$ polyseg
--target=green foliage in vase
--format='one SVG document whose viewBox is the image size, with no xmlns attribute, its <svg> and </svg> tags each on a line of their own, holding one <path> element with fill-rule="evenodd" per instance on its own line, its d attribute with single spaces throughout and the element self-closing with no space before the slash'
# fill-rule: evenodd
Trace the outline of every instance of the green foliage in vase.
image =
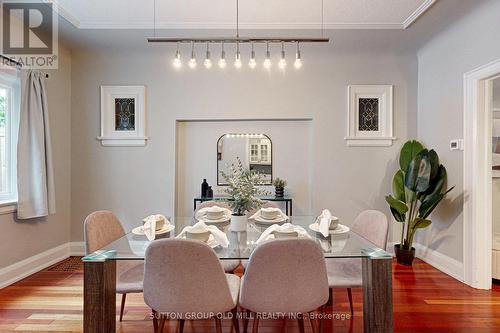
<svg viewBox="0 0 500 333">
<path fill-rule="evenodd" d="M 287 185 L 287 181 L 283 179 L 279 178 L 275 178 L 272 184 L 277 188 L 285 188 Z"/>
<path fill-rule="evenodd" d="M 267 195 L 270 193 L 257 187 L 258 184 L 262 184 L 264 179 L 260 173 L 250 170 L 244 166 L 239 158 L 237 158 L 236 163 L 232 163 L 228 172 L 221 171 L 222 176 L 228 185 L 223 191 L 232 199 L 228 202 L 232 208 L 235 215 L 242 215 L 246 212 L 255 209 L 260 208 L 263 203 L 263 201 L 257 197 Z"/>
<path fill-rule="evenodd" d="M 399 160 L 400 168 L 393 177 L 392 188 L 393 194 L 386 196 L 386 200 L 390 207 L 391 212 L 397 222 L 403 223 L 402 230 L 400 247 L 407 250 L 411 250 L 415 233 L 419 229 L 428 227 L 432 222 L 428 217 L 444 198 L 454 187 L 446 190 L 446 180 L 447 176 L 445 167 L 439 163 L 439 157 L 435 151 L 426 149 L 421 143 L 415 140 L 409 140 L 402 147 Z"/>
</svg>

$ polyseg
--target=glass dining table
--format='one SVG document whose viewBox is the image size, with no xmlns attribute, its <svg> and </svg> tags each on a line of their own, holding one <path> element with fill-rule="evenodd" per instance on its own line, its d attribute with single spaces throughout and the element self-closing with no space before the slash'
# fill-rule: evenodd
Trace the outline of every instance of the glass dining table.
<svg viewBox="0 0 500 333">
<path fill-rule="evenodd" d="M 393 332 L 392 273 L 392 256 L 355 233 L 347 229 L 342 233 L 334 234 L 326 237 L 311 229 L 310 225 L 314 223 L 316 217 L 310 216 L 294 216 L 290 218 L 290 223 L 303 227 L 307 231 L 309 236 L 320 244 L 326 260 L 334 258 L 360 258 L 362 265 L 363 312 L 364 332 Z M 99 250 L 87 255 L 82 259 L 84 264 L 84 332 L 89 333 L 116 332 L 116 260 L 144 260 L 146 249 L 151 242 L 144 236 L 129 232 L 123 236 Z M 239 232 L 230 231 L 229 223 L 216 224 L 219 228 L 225 232 L 229 240 L 229 246 L 225 248 L 220 246 L 213 248 L 220 260 L 242 260 L 249 259 L 252 252 L 258 245 L 257 240 L 270 224 L 261 224 L 256 221 L 248 220 L 247 231 Z M 192 225 L 196 222 L 193 217 L 175 217 L 168 220 L 176 227 L 171 231 L 157 236 L 156 239 L 177 237 L 186 226 Z"/>
</svg>

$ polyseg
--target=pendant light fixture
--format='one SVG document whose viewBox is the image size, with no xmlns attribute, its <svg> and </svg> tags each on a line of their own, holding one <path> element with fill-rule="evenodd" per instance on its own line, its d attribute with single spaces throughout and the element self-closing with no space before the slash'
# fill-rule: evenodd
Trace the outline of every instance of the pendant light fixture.
<svg viewBox="0 0 500 333">
<path fill-rule="evenodd" d="M 251 44 L 251 55 L 248 65 L 253 70 L 257 65 L 254 47 L 255 43 L 266 43 L 266 54 L 263 66 L 267 69 L 271 68 L 270 44 L 281 44 L 281 54 L 278 66 L 281 69 L 286 69 L 285 43 L 296 43 L 296 55 L 294 63 L 294 68 L 299 69 L 303 66 L 302 61 L 300 47 L 300 43 L 328 43 L 331 39 L 323 37 L 323 0 L 321 0 L 321 37 L 240 37 L 239 32 L 239 0 L 236 0 L 236 37 L 226 37 L 190 38 L 182 37 L 176 38 L 156 37 L 156 0 L 154 0 L 153 11 L 153 28 L 154 32 L 153 37 L 147 38 L 147 41 L 151 43 L 177 43 L 177 47 L 173 63 L 174 68 L 180 68 L 182 65 L 180 47 L 180 43 L 191 43 L 191 57 L 187 65 L 193 69 L 197 66 L 195 51 L 195 43 L 206 43 L 206 56 L 203 63 L 206 68 L 212 68 L 212 60 L 210 56 L 210 44 L 217 43 L 221 43 L 221 57 L 218 62 L 220 69 L 225 68 L 227 63 L 224 45 L 228 43 L 232 43 L 236 44 L 236 51 L 234 65 L 236 69 L 242 68 L 242 62 L 240 48 L 240 44 Z"/>
</svg>

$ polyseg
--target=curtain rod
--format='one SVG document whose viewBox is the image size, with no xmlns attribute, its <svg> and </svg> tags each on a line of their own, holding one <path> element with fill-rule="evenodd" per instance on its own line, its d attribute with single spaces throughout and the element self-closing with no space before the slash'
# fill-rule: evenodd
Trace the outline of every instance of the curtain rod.
<svg viewBox="0 0 500 333">
<path fill-rule="evenodd" d="M 7 64 L 13 66 L 14 65 L 18 67 L 18 69 L 22 69 L 23 66 L 22 63 L 19 62 L 14 60 L 14 59 L 8 57 L 1 54 L 0 53 L 0 58 L 10 63 Z M 46 78 L 49 78 L 49 74 L 45 73 L 44 73 Z M 6 62 L 2 61 L 3 64 L 6 64 L 4 63 Z"/>
</svg>

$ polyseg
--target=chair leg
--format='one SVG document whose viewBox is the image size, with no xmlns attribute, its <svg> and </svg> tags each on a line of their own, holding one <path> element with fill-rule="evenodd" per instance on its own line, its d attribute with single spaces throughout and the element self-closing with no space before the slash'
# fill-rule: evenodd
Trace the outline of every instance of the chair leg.
<svg viewBox="0 0 500 333">
<path fill-rule="evenodd" d="M 231 311 L 232 315 L 232 323 L 235 329 L 235 332 L 238 333 L 240 332 L 239 325 L 238 317 L 237 316 L 237 309 L 236 307 Z"/>
<path fill-rule="evenodd" d="M 323 333 L 324 328 L 325 310 L 326 306 L 324 304 L 320 309 L 319 329 L 319 333 Z M 332 312 L 333 314 L 333 311 Z"/>
<path fill-rule="evenodd" d="M 220 318 L 215 318 L 216 328 L 216 333 L 222 333 L 222 323 Z"/>
<path fill-rule="evenodd" d="M 183 333 L 184 331 L 184 327 L 185 321 L 184 319 L 180 319 L 178 322 L 179 326 L 179 333 Z"/>
<path fill-rule="evenodd" d="M 121 303 L 120 314 L 119 321 L 122 322 L 123 315 L 125 306 L 126 299 L 126 295 L 127 295 L 125 292 L 123 295 L 122 293 Z"/>
<path fill-rule="evenodd" d="M 301 316 L 296 320 L 298 320 L 299 332 L 301 333 L 305 333 L 304 326 L 304 321 L 302 316 Z"/>
<path fill-rule="evenodd" d="M 352 292 L 351 288 L 347 288 L 348 297 L 350 306 L 351 314 L 352 317 L 353 315 L 353 305 L 352 296 Z"/>
<path fill-rule="evenodd" d="M 164 328 L 165 322 L 165 317 L 161 315 L 160 316 L 159 325 L 158 323 L 159 328 L 158 332 L 161 333 L 162 333 Z"/>
<path fill-rule="evenodd" d="M 154 333 L 157 333 L 158 331 L 158 313 L 154 310 L 152 310 L 153 325 L 154 329 Z"/>
<path fill-rule="evenodd" d="M 248 329 L 248 327 L 250 312 L 248 310 L 244 309 L 242 309 L 243 319 L 243 333 L 247 333 Z"/>
<path fill-rule="evenodd" d="M 316 315 L 316 311 L 309 313 L 309 318 L 313 333 L 318 333 L 317 328 L 317 319 L 315 315 Z"/>
<path fill-rule="evenodd" d="M 252 333 L 258 333 L 259 319 L 256 313 L 254 318 L 253 325 Z"/>
</svg>

